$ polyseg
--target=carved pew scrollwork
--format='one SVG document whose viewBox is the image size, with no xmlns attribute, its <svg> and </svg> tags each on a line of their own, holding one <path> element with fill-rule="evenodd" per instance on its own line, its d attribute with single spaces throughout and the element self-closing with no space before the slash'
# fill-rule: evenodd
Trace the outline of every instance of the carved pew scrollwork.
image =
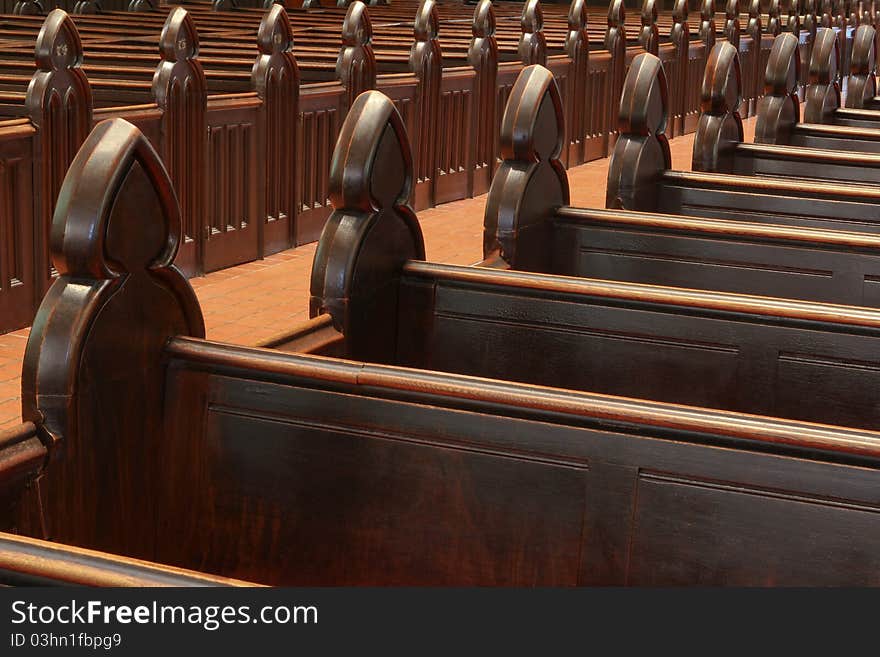
<svg viewBox="0 0 880 657">
<path fill-rule="evenodd" d="M 347 107 L 351 105 L 356 97 L 364 91 L 374 88 L 376 83 L 376 63 L 372 45 L 372 25 L 366 4 L 357 0 L 350 5 L 343 22 L 342 33 L 343 46 L 336 61 L 336 75 L 348 93 Z"/>
</svg>

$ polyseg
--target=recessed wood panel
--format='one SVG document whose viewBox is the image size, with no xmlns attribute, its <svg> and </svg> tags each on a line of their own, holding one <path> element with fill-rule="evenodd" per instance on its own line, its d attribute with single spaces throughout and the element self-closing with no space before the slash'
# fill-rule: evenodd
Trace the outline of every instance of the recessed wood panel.
<svg viewBox="0 0 880 657">
<path fill-rule="evenodd" d="M 836 501 L 706 482 L 668 479 L 661 476 L 641 475 L 639 483 L 627 578 L 630 585 L 812 586 L 835 585 L 863 586 L 880 584 L 880 509 L 873 507 L 853 507 Z M 801 528 L 797 533 L 791 531 L 792 525 Z"/>
</svg>

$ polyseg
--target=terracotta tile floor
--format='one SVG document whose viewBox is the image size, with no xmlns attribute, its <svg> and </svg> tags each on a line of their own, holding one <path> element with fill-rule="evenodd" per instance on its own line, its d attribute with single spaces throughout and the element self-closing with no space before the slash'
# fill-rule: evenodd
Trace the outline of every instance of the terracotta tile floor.
<svg viewBox="0 0 880 657">
<path fill-rule="evenodd" d="M 311 244 L 277 254 L 263 260 L 214 273 L 191 281 L 203 309 L 209 338 L 242 344 L 252 344 L 307 319 L 309 277 L 315 246 Z M 482 218 L 485 196 L 447 204 L 419 213 L 429 260 L 470 265 L 482 257 Z M 0 336 L 0 429 L 18 423 L 20 416 L 20 378 L 21 364 L 29 329 Z M 572 204 L 587 207 L 604 207 L 608 159 L 602 159 L 569 170 Z M 693 134 L 671 140 L 673 166 L 680 169 L 690 169 Z M 754 118 L 745 122 L 747 142 L 754 138 Z"/>
</svg>

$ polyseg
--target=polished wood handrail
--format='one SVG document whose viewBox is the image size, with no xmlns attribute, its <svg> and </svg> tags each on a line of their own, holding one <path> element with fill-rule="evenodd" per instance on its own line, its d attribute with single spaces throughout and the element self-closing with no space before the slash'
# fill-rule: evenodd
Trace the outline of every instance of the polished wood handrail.
<svg viewBox="0 0 880 657">
<path fill-rule="evenodd" d="M 738 237 L 842 246 L 871 251 L 880 248 L 880 237 L 870 234 L 836 230 L 830 231 L 817 228 L 771 224 L 762 224 L 750 222 L 620 210 L 589 209 L 564 206 L 557 210 L 556 219 L 566 222 L 579 223 L 587 222 L 610 225 L 622 225 L 683 231 L 693 231 Z"/>
<path fill-rule="evenodd" d="M 646 429 L 677 431 L 676 441 L 686 434 L 696 442 L 704 442 L 707 434 L 717 437 L 744 440 L 767 447 L 784 447 L 820 451 L 831 461 L 854 456 L 871 460 L 870 467 L 880 467 L 880 433 L 871 431 L 658 402 L 594 393 L 573 391 L 543 386 L 393 366 L 369 364 L 310 355 L 295 354 L 231 345 L 193 338 L 177 337 L 168 342 L 165 353 L 175 361 L 213 370 L 227 368 L 256 381 L 264 377 L 277 382 L 278 377 L 309 378 L 317 381 L 362 386 L 367 390 L 402 393 L 438 405 L 443 397 L 479 404 L 481 413 L 494 413 L 503 408 L 553 414 L 557 422 L 563 414 L 569 423 L 597 422 L 606 426 L 610 422 L 642 432 Z"/>
<path fill-rule="evenodd" d="M 495 286 L 546 291 L 550 293 L 583 295 L 639 303 L 658 303 L 680 307 L 726 313 L 740 313 L 770 317 L 777 321 L 786 319 L 813 322 L 830 322 L 873 329 L 880 329 L 880 311 L 869 308 L 758 296 L 604 280 L 440 264 L 417 261 L 410 261 L 404 265 L 404 272 L 412 276 Z"/>
</svg>

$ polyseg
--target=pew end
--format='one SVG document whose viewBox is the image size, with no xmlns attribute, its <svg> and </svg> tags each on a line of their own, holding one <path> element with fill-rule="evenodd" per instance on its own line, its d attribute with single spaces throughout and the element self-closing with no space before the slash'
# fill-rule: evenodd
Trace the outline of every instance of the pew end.
<svg viewBox="0 0 880 657">
<path fill-rule="evenodd" d="M 513 87 L 502 121 L 500 138 L 502 162 L 490 186 L 484 217 L 483 258 L 490 259 L 495 252 L 513 268 L 542 271 L 548 267 L 552 251 L 550 244 L 552 215 L 556 209 L 569 203 L 569 185 L 566 170 L 560 159 L 565 143 L 564 115 L 561 97 L 552 73 L 542 66 L 534 65 L 524 68 Z"/>
<path fill-rule="evenodd" d="M 13 531 L 17 529 L 19 514 L 36 481 L 43 471 L 48 457 L 48 450 L 39 437 L 37 426 L 32 422 L 24 422 L 7 429 L 0 430 L 0 531 Z"/>
<path fill-rule="evenodd" d="M 394 357 L 398 304 L 398 281 L 403 264 L 409 260 L 425 258 L 424 240 L 415 213 L 409 204 L 414 180 L 413 159 L 404 124 L 392 101 L 379 92 L 369 91 L 358 96 L 344 121 L 332 160 L 329 187 L 333 211 L 323 230 L 316 249 L 310 284 L 310 315 L 314 318 L 326 312 L 332 317 L 335 328 L 345 336 L 345 357 L 390 363 Z"/>
<path fill-rule="evenodd" d="M 776 36 L 768 61 L 765 77 L 765 96 L 758 102 L 755 137 L 755 143 L 772 144 L 788 144 L 791 140 L 791 135 L 800 118 L 800 102 L 797 93 L 797 87 L 800 76 L 800 59 L 798 49 L 798 42 L 793 35 L 787 33 Z"/>
<path fill-rule="evenodd" d="M 841 94 L 839 81 L 841 60 L 840 43 L 834 30 L 825 28 L 818 30 L 816 41 L 812 49 L 809 67 L 809 83 L 805 99 L 804 122 L 823 124 L 832 122 L 831 117 L 841 106 Z"/>
<path fill-rule="evenodd" d="M 730 158 L 735 144 L 743 142 L 743 123 L 738 110 L 742 103 L 741 72 L 737 49 L 727 41 L 716 43 L 708 59 L 701 90 L 701 114 L 694 140 L 692 164 L 693 171 L 716 171 L 725 169 L 723 161 Z"/>
</svg>

